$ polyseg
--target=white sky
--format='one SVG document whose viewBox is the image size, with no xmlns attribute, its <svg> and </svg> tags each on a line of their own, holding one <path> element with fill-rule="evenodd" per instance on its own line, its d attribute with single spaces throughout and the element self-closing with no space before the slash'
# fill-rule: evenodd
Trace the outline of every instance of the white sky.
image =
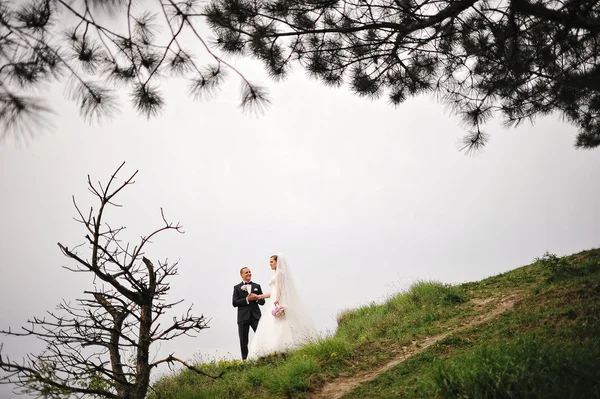
<svg viewBox="0 0 600 399">
<path fill-rule="evenodd" d="M 238 81 L 231 78 L 213 101 L 195 102 L 188 97 L 184 84 L 171 83 L 163 89 L 169 105 L 161 117 L 149 121 L 135 115 L 125 102 L 122 113 L 109 122 L 90 126 L 79 118 L 74 104 L 63 100 L 62 88 L 52 87 L 47 95 L 59 113 L 52 133 L 39 136 L 25 145 L 8 140 L 0 144 L 1 173 L 0 219 L 4 227 L 0 234 L 0 326 L 16 328 L 32 316 L 41 316 L 63 298 L 72 301 L 92 286 L 89 279 L 60 268 L 71 263 L 61 255 L 56 242 L 71 246 L 83 242 L 84 231 L 73 219 L 72 194 L 83 208 L 96 204 L 86 189 L 86 174 L 104 182 L 123 160 L 127 162 L 120 179 L 139 169 L 137 181 L 117 199 L 125 208 L 107 214 L 114 224 L 126 225 L 132 240 L 160 225 L 160 206 L 171 220 L 181 222 L 186 234 L 166 233 L 146 253 L 151 259 L 180 259 L 180 275 L 172 279 L 171 299 L 185 299 L 177 313 L 193 302 L 195 312 L 211 318 L 210 328 L 197 336 L 162 345 L 161 354 L 173 352 L 183 358 L 239 357 L 236 311 L 231 305 L 232 286 L 239 282 L 238 269 L 244 264 L 253 270 L 255 281 L 268 288 L 270 254 L 285 252 L 309 309 L 320 331 L 334 330 L 337 312 L 382 299 L 421 278 L 453 283 L 477 280 L 527 264 L 547 250 L 562 255 L 598 246 L 600 211 L 596 203 L 600 189 L 600 159 L 598 151 L 574 150 L 575 129 L 553 117 L 539 119 L 536 125 L 507 130 L 492 122 L 487 128 L 492 140 L 481 154 L 471 158 L 457 151 L 457 140 L 464 134 L 456 119 L 430 96 L 410 100 L 395 110 L 383 100 L 372 101 L 355 97 L 345 89 L 326 89 L 299 71 L 280 84 L 267 81 L 256 62 L 236 62 L 245 73 L 269 85 L 273 104 L 263 117 L 247 116 L 238 109 Z M 18 357 L 35 347 L 30 341 L 1 338 L 6 353 Z M 1 389 L 0 398 L 13 396 Z"/>
</svg>

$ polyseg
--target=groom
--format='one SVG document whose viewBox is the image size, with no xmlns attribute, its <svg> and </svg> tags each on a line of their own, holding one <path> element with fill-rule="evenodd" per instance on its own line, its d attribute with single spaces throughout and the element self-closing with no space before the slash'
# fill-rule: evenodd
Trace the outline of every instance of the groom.
<svg viewBox="0 0 600 399">
<path fill-rule="evenodd" d="M 234 286 L 232 303 L 234 307 L 238 307 L 237 317 L 238 329 L 241 351 L 243 361 L 248 357 L 248 339 L 250 326 L 255 332 L 262 314 L 258 305 L 265 305 L 265 299 L 259 299 L 258 296 L 263 294 L 260 285 L 251 281 L 251 270 L 247 267 L 243 267 L 240 271 L 242 282 Z"/>
</svg>

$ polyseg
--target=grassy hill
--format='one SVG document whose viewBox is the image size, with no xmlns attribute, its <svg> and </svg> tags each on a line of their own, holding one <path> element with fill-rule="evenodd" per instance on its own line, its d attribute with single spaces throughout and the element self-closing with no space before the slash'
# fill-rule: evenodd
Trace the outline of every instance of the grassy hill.
<svg viewBox="0 0 600 399">
<path fill-rule="evenodd" d="M 547 254 L 532 264 L 480 281 L 453 286 L 431 281 L 417 282 L 408 291 L 389 298 L 386 303 L 340 312 L 336 334 L 283 356 L 274 356 L 254 362 L 218 361 L 197 366 L 212 376 L 225 372 L 221 378 L 213 379 L 188 370 L 161 379 L 156 385 L 152 399 L 251 398 L 389 398 L 600 398 L 600 248 L 561 258 Z"/>
</svg>

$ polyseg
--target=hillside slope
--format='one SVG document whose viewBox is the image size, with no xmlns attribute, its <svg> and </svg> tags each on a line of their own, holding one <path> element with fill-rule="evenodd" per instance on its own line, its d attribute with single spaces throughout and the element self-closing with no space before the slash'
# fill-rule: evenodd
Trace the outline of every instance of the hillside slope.
<svg viewBox="0 0 600 399">
<path fill-rule="evenodd" d="M 213 379 L 187 370 L 161 379 L 154 387 L 153 399 L 250 398 L 554 398 L 600 398 L 600 250 L 596 249 L 562 258 L 547 254 L 532 264 L 480 281 L 453 286 L 432 281 L 415 283 L 408 291 L 389 298 L 382 306 L 377 304 L 339 314 L 337 333 L 284 356 L 274 356 L 254 362 L 220 361 L 198 365 L 206 373 L 216 375 L 225 372 L 222 378 Z"/>
</svg>

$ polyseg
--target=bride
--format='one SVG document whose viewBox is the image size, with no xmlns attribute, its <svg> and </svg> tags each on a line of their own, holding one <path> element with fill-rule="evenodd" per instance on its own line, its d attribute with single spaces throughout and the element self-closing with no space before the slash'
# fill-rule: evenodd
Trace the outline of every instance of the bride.
<svg viewBox="0 0 600 399">
<path fill-rule="evenodd" d="M 317 338 L 318 333 L 309 315 L 305 310 L 300 297 L 294 284 L 288 261 L 279 253 L 270 257 L 270 268 L 275 271 L 269 282 L 271 292 L 257 296 L 260 299 L 267 299 L 265 308 L 269 311 L 261 318 L 253 339 L 250 345 L 248 359 L 256 359 L 274 353 L 283 353 L 300 345 L 308 340 Z M 276 315 L 274 314 L 282 306 L 285 314 Z"/>
</svg>

